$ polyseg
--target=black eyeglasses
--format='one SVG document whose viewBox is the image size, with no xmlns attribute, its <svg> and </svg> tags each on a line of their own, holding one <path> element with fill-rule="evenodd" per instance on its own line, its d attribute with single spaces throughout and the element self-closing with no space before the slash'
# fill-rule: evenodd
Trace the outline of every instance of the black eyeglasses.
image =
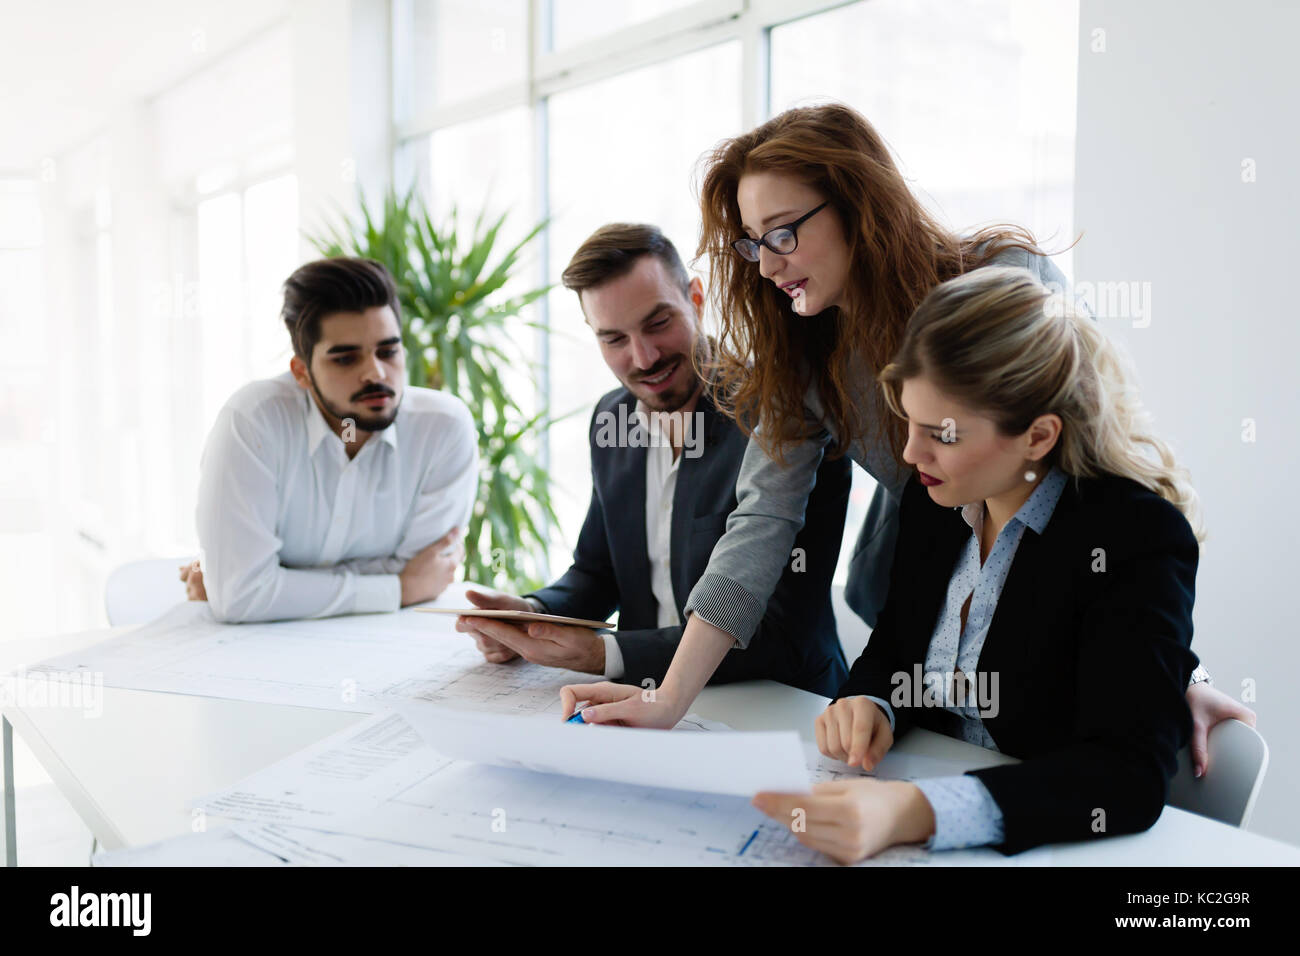
<svg viewBox="0 0 1300 956">
<path fill-rule="evenodd" d="M 746 237 L 735 240 L 731 244 L 732 248 L 745 259 L 752 262 L 758 262 L 760 254 L 760 246 L 765 246 L 779 255 L 789 255 L 797 249 L 797 228 L 830 203 L 826 201 L 819 205 L 795 221 L 771 228 L 758 240 Z"/>
</svg>

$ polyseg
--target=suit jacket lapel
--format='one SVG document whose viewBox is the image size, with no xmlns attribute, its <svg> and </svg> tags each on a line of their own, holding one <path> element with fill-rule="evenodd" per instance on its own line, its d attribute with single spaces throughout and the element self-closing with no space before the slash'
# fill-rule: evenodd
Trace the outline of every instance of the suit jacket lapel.
<svg viewBox="0 0 1300 956">
<path fill-rule="evenodd" d="M 1079 503 L 1074 481 L 1070 478 L 1041 536 L 1028 527 L 1023 533 L 992 619 L 978 662 L 979 672 L 1023 672 L 1033 658 L 1030 641 L 1051 641 L 1057 636 L 1046 631 L 1052 626 L 1048 608 L 1040 604 L 1054 583 L 1044 577 L 1044 567 L 1061 569 L 1061 563 L 1055 557 L 1063 542 L 1071 539 Z"/>
<path fill-rule="evenodd" d="M 1036 603 L 1041 590 L 1039 577 L 1049 549 L 1032 529 L 1025 528 L 1006 579 L 980 653 L 977 670 L 982 673 L 1022 671 L 1028 660 L 1028 641 L 1032 633 L 1038 639 L 1051 639 L 1051 635 L 1038 633 L 1032 625 L 1037 613 Z"/>
<path fill-rule="evenodd" d="M 607 510 L 606 525 L 609 530 L 611 555 L 620 580 L 640 583 L 635 587 L 622 587 L 624 606 L 620 612 L 621 618 L 630 621 L 655 620 L 654 610 L 642 599 L 651 592 L 648 585 L 650 571 L 646 533 L 646 483 L 647 449 L 642 446 L 602 448 L 607 463 L 606 474 L 602 495 Z M 627 408 L 623 414 L 616 403 L 612 411 L 617 415 L 626 414 L 629 422 L 635 410 L 635 399 L 626 392 L 619 402 Z"/>
<path fill-rule="evenodd" d="M 700 415 L 701 434 L 697 437 L 692 433 L 692 442 L 699 441 L 697 457 L 686 457 L 690 447 L 683 449 L 674 490 L 670 548 L 672 567 L 672 585 L 679 612 L 684 607 L 694 583 L 687 579 L 693 566 L 689 552 L 699 490 L 710 461 L 708 448 L 715 442 L 714 430 L 720 418 L 720 414 L 709 399 L 708 389 L 704 390 L 697 403 L 696 410 Z"/>
</svg>

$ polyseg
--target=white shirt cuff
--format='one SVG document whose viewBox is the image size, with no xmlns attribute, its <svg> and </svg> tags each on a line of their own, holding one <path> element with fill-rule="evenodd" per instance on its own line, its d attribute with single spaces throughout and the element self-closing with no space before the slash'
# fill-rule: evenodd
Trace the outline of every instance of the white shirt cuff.
<svg viewBox="0 0 1300 956">
<path fill-rule="evenodd" d="M 625 669 L 622 654 L 615 636 L 612 632 L 600 632 L 605 645 L 605 659 L 604 678 L 610 680 L 616 680 L 624 677 Z"/>
<path fill-rule="evenodd" d="M 935 834 L 925 846 L 933 850 L 957 849 L 1003 843 L 1004 827 L 1003 815 L 998 805 L 982 782 L 976 777 L 964 775 L 913 780 L 929 802 L 934 814 L 936 825 Z"/>
<path fill-rule="evenodd" d="M 386 612 L 399 610 L 401 605 L 401 589 L 400 576 L 393 574 L 368 574 L 356 576 L 356 595 L 352 613 Z"/>
</svg>

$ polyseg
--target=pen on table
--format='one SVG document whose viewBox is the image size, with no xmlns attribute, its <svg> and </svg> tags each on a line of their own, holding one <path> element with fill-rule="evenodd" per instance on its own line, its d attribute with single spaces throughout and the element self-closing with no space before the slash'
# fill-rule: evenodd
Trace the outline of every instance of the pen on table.
<svg viewBox="0 0 1300 956">
<path fill-rule="evenodd" d="M 564 722 L 569 723 L 575 723 L 584 724 L 585 720 L 582 716 L 582 710 L 592 702 L 584 700 L 575 704 L 575 711 L 573 715 Z"/>
</svg>

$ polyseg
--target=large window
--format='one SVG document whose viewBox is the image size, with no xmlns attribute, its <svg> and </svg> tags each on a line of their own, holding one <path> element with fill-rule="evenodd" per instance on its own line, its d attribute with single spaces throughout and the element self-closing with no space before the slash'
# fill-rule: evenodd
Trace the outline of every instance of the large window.
<svg viewBox="0 0 1300 956">
<path fill-rule="evenodd" d="M 638 25 L 664 15 L 671 14 L 691 5 L 692 0 L 639 0 L 635 2 L 610 2 L 606 0 L 552 0 L 552 33 L 554 48 L 563 50 L 588 42 L 621 29 Z"/>
<path fill-rule="evenodd" d="M 484 227 L 505 216 L 488 267 L 494 266 L 503 254 L 528 236 L 539 220 L 532 144 L 533 118 L 527 106 L 511 106 L 479 118 L 439 129 L 428 139 L 428 175 L 429 208 L 443 229 L 452 225 L 451 213 L 454 209 L 461 252 L 468 248 L 476 218 L 482 216 Z M 501 291 L 501 296 L 518 296 L 543 285 L 541 246 L 535 239 L 520 257 L 515 274 Z M 503 370 L 504 386 L 526 417 L 536 413 L 543 397 L 525 369 L 510 367 Z M 543 335 L 526 335 L 513 343 L 520 354 L 543 367 L 546 346 Z M 540 310 L 535 305 L 524 308 L 523 320 L 539 324 Z"/>
<path fill-rule="evenodd" d="M 522 83 L 528 75 L 528 0 L 419 0 L 402 5 L 397 14 L 402 27 L 397 34 L 410 44 L 410 91 L 412 108 L 417 113 L 474 99 L 513 83 Z"/>
<path fill-rule="evenodd" d="M 417 168 L 437 209 L 453 201 L 520 205 L 512 217 L 520 229 L 536 214 L 551 217 L 535 278 L 555 283 L 573 251 L 599 225 L 613 221 L 649 221 L 662 227 L 691 266 L 698 237 L 695 164 L 710 147 L 792 105 L 839 100 L 866 114 L 890 143 L 917 195 L 954 230 L 999 220 L 1027 225 L 1050 249 L 1070 245 L 1078 6 L 1075 0 L 879 0 L 851 3 L 810 0 L 660 0 L 632 5 L 574 0 L 469 2 L 460 0 L 398 0 L 395 9 L 395 97 L 400 149 L 423 157 Z M 537 316 L 549 326 L 535 353 L 545 367 L 546 399 L 555 413 L 581 411 L 549 431 L 548 442 L 560 523 L 556 541 L 573 544 L 590 489 L 585 431 L 593 401 L 617 382 L 603 366 L 573 294 L 557 287 Z M 843 552 L 848 556 L 874 485 L 857 469 Z M 1070 274 L 1069 253 L 1056 260 Z"/>
<path fill-rule="evenodd" d="M 282 283 L 298 263 L 297 178 L 288 174 L 201 200 L 197 206 L 197 303 L 201 318 L 201 379 L 204 434 L 233 392 L 252 379 L 269 377 L 286 372 L 291 351 L 288 333 L 279 318 Z"/>
<path fill-rule="evenodd" d="M 653 223 L 661 228 L 688 264 L 694 253 L 698 231 L 697 204 L 689 184 L 699 155 L 710 143 L 740 131 L 739 44 L 734 41 L 559 94 L 550 100 L 551 282 L 556 283 L 573 252 L 601 224 L 618 221 Z M 550 400 L 555 411 L 584 410 L 551 428 L 552 471 L 561 490 L 556 504 L 562 530 L 571 540 L 585 515 L 590 484 L 587 430 L 590 408 L 600 395 L 619 385 L 613 374 L 603 367 L 575 294 L 559 286 L 550 295 Z"/>
</svg>

